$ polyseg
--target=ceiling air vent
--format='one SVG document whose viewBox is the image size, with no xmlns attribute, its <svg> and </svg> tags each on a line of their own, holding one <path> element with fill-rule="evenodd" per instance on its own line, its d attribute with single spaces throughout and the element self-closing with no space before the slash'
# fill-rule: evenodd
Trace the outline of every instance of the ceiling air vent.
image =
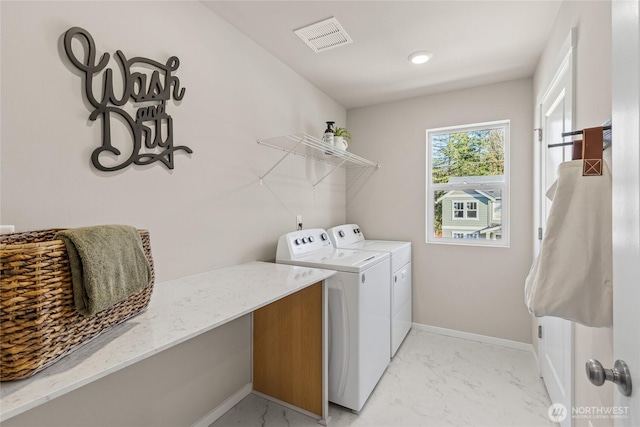
<svg viewBox="0 0 640 427">
<path fill-rule="evenodd" d="M 347 44 L 352 43 L 352 39 L 345 31 L 335 17 L 330 18 L 308 26 L 298 29 L 294 31 L 314 52 L 318 53 Z"/>
</svg>

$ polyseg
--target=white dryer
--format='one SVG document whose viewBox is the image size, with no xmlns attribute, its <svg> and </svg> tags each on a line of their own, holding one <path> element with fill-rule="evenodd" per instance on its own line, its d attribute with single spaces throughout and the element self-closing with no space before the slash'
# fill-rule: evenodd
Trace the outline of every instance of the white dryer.
<svg viewBox="0 0 640 427">
<path fill-rule="evenodd" d="M 390 283 L 391 303 L 391 357 L 393 357 L 411 328 L 412 318 L 412 291 L 411 262 L 411 242 L 378 240 L 367 240 L 357 224 L 347 224 L 328 229 L 328 233 L 332 242 L 336 248 L 342 248 L 390 253 L 391 259 Z"/>
<path fill-rule="evenodd" d="M 328 400 L 357 412 L 360 411 L 390 362 L 390 296 L 388 290 L 388 278 L 390 274 L 390 258 L 388 253 L 334 248 L 325 229 L 309 229 L 288 233 L 280 237 L 277 248 L 276 259 L 277 263 L 336 270 L 337 274 L 327 279 L 329 320 L 329 361 Z"/>
</svg>

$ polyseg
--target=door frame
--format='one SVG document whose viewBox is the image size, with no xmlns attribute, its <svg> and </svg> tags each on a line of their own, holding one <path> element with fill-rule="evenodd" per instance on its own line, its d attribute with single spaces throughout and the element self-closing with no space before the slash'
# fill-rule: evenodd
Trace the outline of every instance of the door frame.
<svg viewBox="0 0 640 427">
<path fill-rule="evenodd" d="M 625 360 L 631 373 L 633 390 L 631 396 L 625 397 L 614 388 L 614 406 L 627 409 L 626 417 L 615 418 L 615 427 L 637 426 L 640 421 L 640 344 L 637 339 L 639 313 L 634 302 L 640 301 L 640 287 L 638 281 L 640 266 L 637 261 L 640 256 L 640 220 L 637 215 L 629 215 L 630 211 L 636 213 L 640 207 L 640 85 L 637 77 L 640 70 L 640 14 L 638 2 L 614 0 L 612 6 L 612 160 L 614 172 L 612 176 L 613 248 L 613 268 L 614 286 L 613 299 L 614 309 L 613 325 L 614 359 Z"/>
<path fill-rule="evenodd" d="M 574 123 L 575 109 L 575 74 L 577 30 L 574 26 L 570 31 L 559 52 L 555 62 L 555 72 L 553 77 L 545 87 L 544 92 L 540 92 L 536 99 L 536 104 L 534 122 L 537 126 L 534 138 L 534 220 L 535 227 L 533 231 L 537 237 L 537 228 L 541 226 L 544 215 L 544 200 L 546 189 L 542 188 L 544 183 L 544 177 L 541 172 L 546 164 L 546 157 L 542 155 L 546 149 L 546 137 L 543 127 L 543 118 L 544 114 L 541 110 L 543 102 L 548 98 L 559 80 L 563 77 L 566 68 L 571 76 L 572 91 L 568 99 L 571 104 L 571 123 Z M 540 250 L 541 239 L 534 239 L 534 257 Z"/>
<path fill-rule="evenodd" d="M 538 228 L 546 224 L 546 212 L 544 199 L 547 188 L 545 183 L 546 165 L 546 152 L 549 139 L 545 133 L 544 124 L 545 113 L 542 109 L 542 106 L 554 92 L 559 81 L 565 77 L 565 73 L 569 73 L 571 91 L 566 98 L 570 104 L 569 110 L 570 114 L 569 122 L 573 125 L 575 121 L 575 76 L 577 29 L 572 27 L 559 52 L 555 62 L 555 72 L 553 77 L 542 92 L 537 95 L 534 122 L 539 128 L 534 137 L 534 186 L 534 235 L 538 236 Z M 564 351 L 563 368 L 569 375 L 563 385 L 568 401 L 551 403 L 564 403 L 569 411 L 573 405 L 574 393 L 574 354 L 575 330 L 573 322 L 567 322 L 560 325 L 555 321 L 553 325 L 543 317 L 538 319 L 538 325 L 542 326 L 543 338 L 538 338 L 538 350 L 537 365 L 538 373 L 542 378 L 542 369 L 546 354 L 544 331 L 551 327 L 561 327 L 569 338 Z M 542 241 L 534 237 L 534 257 L 538 254 Z M 567 417 L 563 425 L 572 425 L 572 417 Z M 545 378 L 545 385 L 548 389 Z"/>
</svg>

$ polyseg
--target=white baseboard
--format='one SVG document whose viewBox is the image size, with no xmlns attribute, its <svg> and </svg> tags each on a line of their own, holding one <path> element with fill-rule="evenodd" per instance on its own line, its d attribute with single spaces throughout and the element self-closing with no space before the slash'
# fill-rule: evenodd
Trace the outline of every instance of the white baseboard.
<svg viewBox="0 0 640 427">
<path fill-rule="evenodd" d="M 449 329 L 416 323 L 412 323 L 412 328 L 421 331 L 473 341 L 489 344 L 501 346 L 509 348 L 531 352 L 535 354 L 532 344 L 488 336 Z"/>
<path fill-rule="evenodd" d="M 252 383 L 248 383 L 218 406 L 195 423 L 192 427 L 207 427 L 218 419 L 252 392 L 253 387 Z"/>
</svg>

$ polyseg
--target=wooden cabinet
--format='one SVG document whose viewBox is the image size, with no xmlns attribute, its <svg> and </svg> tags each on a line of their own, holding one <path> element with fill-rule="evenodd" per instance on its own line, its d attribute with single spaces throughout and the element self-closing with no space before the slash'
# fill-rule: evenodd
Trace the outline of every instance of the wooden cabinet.
<svg viewBox="0 0 640 427">
<path fill-rule="evenodd" d="M 312 413 L 323 419 L 327 417 L 324 379 L 325 357 L 323 321 L 324 311 L 322 281 L 308 287 L 259 309 L 253 313 L 253 386 L 254 390 Z"/>
</svg>

